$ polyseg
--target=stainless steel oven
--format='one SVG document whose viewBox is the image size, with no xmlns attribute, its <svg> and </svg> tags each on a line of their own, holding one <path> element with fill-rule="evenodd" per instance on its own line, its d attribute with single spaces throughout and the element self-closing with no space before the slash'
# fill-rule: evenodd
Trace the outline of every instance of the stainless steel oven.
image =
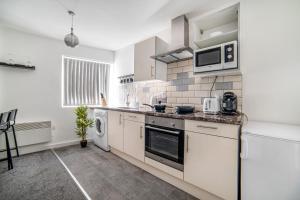
<svg viewBox="0 0 300 200">
<path fill-rule="evenodd" d="M 167 118 L 152 116 L 146 116 L 145 137 L 145 156 L 152 159 L 179 170 L 183 171 L 184 161 L 184 120 L 178 119 Z"/>
</svg>

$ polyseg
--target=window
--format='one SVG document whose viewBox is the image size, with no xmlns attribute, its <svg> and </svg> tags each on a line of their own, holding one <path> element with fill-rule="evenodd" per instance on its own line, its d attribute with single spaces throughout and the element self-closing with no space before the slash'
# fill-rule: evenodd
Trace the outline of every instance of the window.
<svg viewBox="0 0 300 200">
<path fill-rule="evenodd" d="M 105 97 L 109 96 L 108 95 L 108 87 L 110 66 L 111 64 L 94 61 L 74 58 L 63 56 L 62 59 L 62 105 L 65 106 L 91 105 L 100 105 L 100 95 L 102 92 Z"/>
</svg>

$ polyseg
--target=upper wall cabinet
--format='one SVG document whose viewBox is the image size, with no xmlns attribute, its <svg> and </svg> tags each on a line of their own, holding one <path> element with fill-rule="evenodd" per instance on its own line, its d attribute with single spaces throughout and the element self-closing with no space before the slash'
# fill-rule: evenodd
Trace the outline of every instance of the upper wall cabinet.
<svg viewBox="0 0 300 200">
<path fill-rule="evenodd" d="M 231 41 L 238 40 L 239 24 L 239 4 L 237 4 L 232 6 L 216 10 L 206 14 L 190 19 L 190 25 L 191 23 L 190 32 L 192 33 L 191 38 L 193 38 L 192 45 L 195 49 L 202 48 L 215 45 L 222 43 Z"/>
<path fill-rule="evenodd" d="M 167 65 L 164 63 L 155 60 L 149 57 L 167 51 L 168 46 L 166 42 L 155 36 L 135 44 L 134 51 L 134 80 L 136 81 L 159 80 L 167 81 Z"/>
</svg>

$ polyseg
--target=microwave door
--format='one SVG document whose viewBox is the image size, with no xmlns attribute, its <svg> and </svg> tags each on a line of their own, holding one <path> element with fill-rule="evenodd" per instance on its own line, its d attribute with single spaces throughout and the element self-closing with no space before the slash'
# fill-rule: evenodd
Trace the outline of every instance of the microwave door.
<svg viewBox="0 0 300 200">
<path fill-rule="evenodd" d="M 223 60 L 222 52 L 223 54 L 221 46 L 217 46 L 217 47 L 199 50 L 199 51 L 195 53 L 195 63 L 194 68 L 195 72 L 204 72 L 220 70 L 222 69 L 222 58 Z"/>
</svg>

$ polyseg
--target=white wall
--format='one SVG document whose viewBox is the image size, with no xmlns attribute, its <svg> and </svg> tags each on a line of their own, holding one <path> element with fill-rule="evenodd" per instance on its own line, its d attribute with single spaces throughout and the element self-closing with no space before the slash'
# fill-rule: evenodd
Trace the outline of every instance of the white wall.
<svg viewBox="0 0 300 200">
<path fill-rule="evenodd" d="M 134 44 L 127 46 L 116 51 L 115 52 L 115 56 L 113 69 L 111 71 L 110 81 L 110 85 L 109 104 L 112 105 L 118 105 L 122 106 L 122 103 L 123 99 L 120 89 L 119 85 L 120 86 L 118 77 L 121 76 L 131 74 L 135 73 L 134 72 Z"/>
<path fill-rule="evenodd" d="M 19 110 L 17 121 L 21 122 L 51 120 L 53 125 L 52 138 L 52 143 L 57 143 L 77 139 L 77 137 L 74 132 L 74 119 L 73 108 L 62 108 L 61 103 L 61 60 L 63 55 L 93 59 L 106 62 L 113 63 L 115 53 L 111 51 L 79 46 L 73 49 L 65 46 L 63 41 L 56 40 L 24 33 L 0 26 L 0 61 L 8 60 L 8 54 L 12 54 L 16 63 L 26 63 L 29 59 L 32 64 L 36 66 L 36 71 L 0 67 L 0 111 L 5 111 L 14 108 L 18 108 Z"/>
<path fill-rule="evenodd" d="M 241 66 L 243 73 L 243 110 L 248 115 L 251 120 L 256 120 L 296 124 L 300 124 L 300 23 L 300 0 L 242 0 L 240 14 L 241 19 L 240 24 L 241 30 L 240 35 L 241 51 Z"/>
</svg>

